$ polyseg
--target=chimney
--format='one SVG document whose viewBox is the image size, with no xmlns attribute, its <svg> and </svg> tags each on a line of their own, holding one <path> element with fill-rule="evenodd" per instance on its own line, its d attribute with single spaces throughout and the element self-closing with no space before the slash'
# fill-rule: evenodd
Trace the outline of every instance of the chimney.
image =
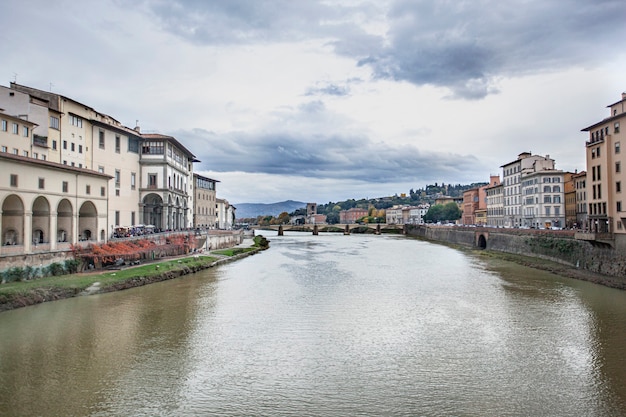
<svg viewBox="0 0 626 417">
<path fill-rule="evenodd" d="M 136 125 L 134 129 L 136 132 L 140 133 L 140 128 L 138 124 L 138 122 L 140 121 L 136 120 Z"/>
<path fill-rule="evenodd" d="M 622 100 L 626 100 L 626 92 L 622 92 L 621 96 L 622 98 Z"/>
</svg>

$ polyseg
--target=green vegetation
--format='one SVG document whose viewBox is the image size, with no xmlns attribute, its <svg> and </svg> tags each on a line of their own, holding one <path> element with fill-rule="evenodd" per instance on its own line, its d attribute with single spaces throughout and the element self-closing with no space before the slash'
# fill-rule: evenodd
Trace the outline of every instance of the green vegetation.
<svg viewBox="0 0 626 417">
<path fill-rule="evenodd" d="M 455 221 L 461 217 L 462 213 L 460 209 L 456 203 L 451 202 L 444 205 L 440 204 L 431 206 L 430 208 L 424 217 L 424 222 L 434 222 L 432 223 L 440 222 Z"/>
<path fill-rule="evenodd" d="M 256 250 L 256 248 L 252 247 L 250 248 L 232 248 L 220 250 L 213 251 L 212 253 L 216 254 L 230 257 L 233 256 L 252 251 Z"/>
<path fill-rule="evenodd" d="M 9 282 L 0 286 L 0 303 L 5 302 L 7 298 L 13 295 L 28 295 L 31 291 L 39 288 L 48 289 L 56 288 L 63 289 L 72 289 L 78 292 L 87 288 L 96 282 L 100 283 L 102 288 L 137 277 L 151 277 L 159 275 L 163 273 L 184 268 L 198 268 L 205 267 L 216 261 L 219 258 L 208 256 L 199 256 L 167 261 L 156 264 L 150 264 L 129 268 L 98 273 L 82 274 L 67 274 L 55 276 L 51 276 L 34 280 L 18 282 Z"/>
</svg>

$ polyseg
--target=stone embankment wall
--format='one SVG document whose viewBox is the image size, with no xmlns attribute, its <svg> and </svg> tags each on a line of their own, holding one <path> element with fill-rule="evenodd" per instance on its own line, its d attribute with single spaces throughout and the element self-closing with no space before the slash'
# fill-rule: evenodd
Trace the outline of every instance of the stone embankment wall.
<svg viewBox="0 0 626 417">
<path fill-rule="evenodd" d="M 33 267 L 45 267 L 55 263 L 63 263 L 64 261 L 74 259 L 73 254 L 71 250 L 52 251 L 29 254 L 20 254 L 0 256 L 0 272 L 15 267 L 23 268 L 28 266 Z M 195 237 L 195 244 L 197 249 L 210 250 L 229 248 L 242 243 L 244 236 L 242 231 L 236 230 L 231 231 L 211 230 L 207 232 L 205 230 Z M 143 238 L 152 238 L 159 239 L 170 234 L 172 235 L 181 233 L 171 232 L 167 234 L 147 235 Z"/>
<path fill-rule="evenodd" d="M 626 253 L 621 250 L 612 248 L 606 245 L 593 245 L 589 242 L 574 239 L 574 231 L 542 231 L 538 230 L 456 227 L 430 226 L 409 226 L 406 234 L 435 241 L 448 243 L 544 259 L 556 262 L 602 275 L 626 279 Z"/>
</svg>

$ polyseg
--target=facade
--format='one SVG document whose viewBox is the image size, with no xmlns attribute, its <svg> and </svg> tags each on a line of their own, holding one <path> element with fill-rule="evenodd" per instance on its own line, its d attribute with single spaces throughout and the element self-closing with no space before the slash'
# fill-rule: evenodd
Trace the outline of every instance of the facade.
<svg viewBox="0 0 626 417">
<path fill-rule="evenodd" d="M 341 224 L 351 224 L 356 223 L 359 219 L 368 215 L 368 210 L 361 208 L 354 207 L 348 210 L 344 210 L 340 211 L 339 215 Z"/>
<path fill-rule="evenodd" d="M 576 205 L 576 192 L 574 178 L 575 173 L 565 172 L 564 175 L 564 190 L 565 212 L 565 227 L 569 229 L 575 228 L 577 226 Z"/>
<path fill-rule="evenodd" d="M 621 141 L 626 139 L 620 125 L 626 125 L 626 93 L 622 93 L 621 100 L 607 106 L 610 110 L 610 116 L 581 130 L 589 133 L 589 139 L 586 143 L 586 153 L 587 173 L 586 186 L 587 208 L 587 223 L 583 228 L 595 233 L 613 233 L 617 235 L 626 234 L 626 219 L 624 191 L 622 187 L 626 185 L 626 178 L 622 169 L 626 161 L 621 150 Z"/>
<path fill-rule="evenodd" d="M 396 205 L 394 206 L 386 209 L 386 223 L 389 224 L 402 224 L 403 222 L 403 206 L 400 206 Z"/>
<path fill-rule="evenodd" d="M 546 169 L 554 169 L 554 161 L 548 156 L 544 156 L 533 155 L 529 152 L 524 152 L 519 154 L 517 159 L 513 161 L 501 166 L 503 173 L 502 179 L 503 189 L 503 207 L 504 205 L 503 221 L 505 227 L 519 227 L 523 225 L 522 220 L 523 216 L 522 211 L 521 179 L 523 173 L 531 173 Z"/>
<path fill-rule="evenodd" d="M 476 224 L 475 219 L 475 214 L 479 207 L 479 188 L 477 187 L 465 191 L 463 194 L 463 200 L 462 215 L 461 224 L 466 225 L 472 225 Z"/>
<path fill-rule="evenodd" d="M 193 207 L 193 194 L 192 190 L 193 176 L 193 162 L 198 162 L 192 153 L 173 137 L 159 134 L 144 134 L 142 137 L 140 166 L 141 174 L 139 191 L 143 214 L 143 223 L 152 225 L 168 230 L 180 230 L 192 227 L 193 217 L 191 211 Z"/>
<path fill-rule="evenodd" d="M 412 224 L 424 224 L 423 218 L 429 210 L 430 206 L 429 204 L 421 204 L 417 206 L 407 207 L 408 215 L 408 219 L 405 220 L 405 223 Z"/>
<path fill-rule="evenodd" d="M 224 230 L 230 230 L 233 228 L 236 217 L 236 207 L 232 206 L 227 200 L 216 198 L 216 223 L 218 228 Z"/>
<path fill-rule="evenodd" d="M 0 92 L 0 108 L 11 109 L 7 113 L 35 123 L 30 150 L 19 148 L 19 153 L 36 159 L 49 161 L 72 167 L 94 171 L 111 177 L 106 192 L 108 199 L 108 232 L 110 236 L 116 226 L 129 226 L 141 224 L 154 225 L 157 230 L 178 230 L 193 227 L 193 162 L 198 162 L 193 154 L 173 137 L 155 134 L 141 134 L 138 126 L 133 129 L 124 126 L 115 119 L 73 99 L 54 93 L 12 83 L 9 88 L 1 87 Z"/>
<path fill-rule="evenodd" d="M 532 172 L 528 171 L 524 172 L 521 178 L 521 189 L 522 199 L 521 203 L 522 219 L 519 227 L 540 228 L 565 228 L 564 178 L 564 172 L 551 169 L 545 169 Z"/>
<path fill-rule="evenodd" d="M 587 210 L 586 183 L 586 170 L 581 172 L 573 175 L 572 179 L 573 179 L 575 185 L 576 199 L 576 228 L 584 230 L 587 225 L 588 225 Z"/>
<path fill-rule="evenodd" d="M 504 219 L 503 215 L 504 211 L 503 198 L 503 186 L 498 175 L 491 175 L 489 185 L 485 187 L 486 201 L 486 225 L 492 227 L 504 227 Z"/>
<path fill-rule="evenodd" d="M 193 225 L 194 228 L 213 229 L 217 228 L 216 197 L 216 184 L 218 181 L 197 174 L 193 174 L 194 181 L 193 182 L 194 186 Z"/>
<path fill-rule="evenodd" d="M 0 253 L 9 255 L 64 250 L 69 250 L 71 245 L 82 241 L 103 242 L 107 240 L 107 187 L 110 176 L 82 168 L 70 167 L 53 162 L 36 160 L 30 157 L 16 155 L 11 153 L 0 152 L 0 163 L 2 170 L 0 177 L 0 198 L 2 213 L 0 220 Z"/>
</svg>

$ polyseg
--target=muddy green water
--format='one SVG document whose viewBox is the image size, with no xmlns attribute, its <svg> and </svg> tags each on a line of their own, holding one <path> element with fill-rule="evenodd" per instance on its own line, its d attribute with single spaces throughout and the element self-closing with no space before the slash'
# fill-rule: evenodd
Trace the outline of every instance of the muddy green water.
<svg viewBox="0 0 626 417">
<path fill-rule="evenodd" d="M 626 416 L 626 292 L 572 280 L 496 260 L 486 260 L 443 246 L 400 237 L 291 234 L 279 238 L 266 231 L 272 248 L 259 254 L 186 277 L 131 290 L 54 302 L 0 314 L 0 416 Z"/>
</svg>

